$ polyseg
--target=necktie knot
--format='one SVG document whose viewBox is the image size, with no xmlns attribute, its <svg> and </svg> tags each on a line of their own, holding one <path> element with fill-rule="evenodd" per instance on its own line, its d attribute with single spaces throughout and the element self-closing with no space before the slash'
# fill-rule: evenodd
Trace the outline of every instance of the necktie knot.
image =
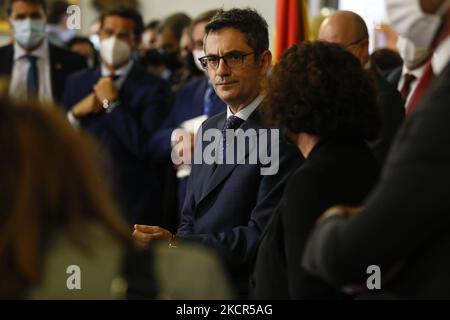
<svg viewBox="0 0 450 320">
<path fill-rule="evenodd" d="M 244 122 L 244 120 L 240 118 L 233 115 L 234 116 L 230 116 L 227 121 L 224 128 L 224 131 L 229 130 L 235 130 L 239 128 Z"/>
<path fill-rule="evenodd" d="M 409 74 L 405 74 L 404 78 L 404 82 L 403 87 L 400 93 L 401 93 L 401 95 L 404 100 L 408 100 L 407 99 L 411 91 L 411 87 L 413 82 L 417 79 L 414 75 L 407 73 Z"/>
</svg>

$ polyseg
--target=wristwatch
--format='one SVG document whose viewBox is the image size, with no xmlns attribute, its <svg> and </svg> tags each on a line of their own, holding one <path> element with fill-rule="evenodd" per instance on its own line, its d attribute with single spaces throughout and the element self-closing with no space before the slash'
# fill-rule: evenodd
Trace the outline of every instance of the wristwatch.
<svg viewBox="0 0 450 320">
<path fill-rule="evenodd" d="M 109 114 L 110 113 L 120 104 L 120 101 L 118 100 L 110 101 L 112 100 L 104 99 L 102 102 L 103 107 L 105 110 L 105 112 Z"/>
</svg>

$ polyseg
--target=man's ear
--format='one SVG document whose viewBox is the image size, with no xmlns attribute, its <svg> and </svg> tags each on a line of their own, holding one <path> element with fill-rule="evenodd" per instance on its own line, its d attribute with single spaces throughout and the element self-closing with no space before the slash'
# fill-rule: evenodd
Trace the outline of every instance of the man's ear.
<svg viewBox="0 0 450 320">
<path fill-rule="evenodd" d="M 261 54 L 260 60 L 259 62 L 261 71 L 261 75 L 265 77 L 267 75 L 267 71 L 268 71 L 272 63 L 272 54 L 270 50 L 267 50 Z"/>
</svg>

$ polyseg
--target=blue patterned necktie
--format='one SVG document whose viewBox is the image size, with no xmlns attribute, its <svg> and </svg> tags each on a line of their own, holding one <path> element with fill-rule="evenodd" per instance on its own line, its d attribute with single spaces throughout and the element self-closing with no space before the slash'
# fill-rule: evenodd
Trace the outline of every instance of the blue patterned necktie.
<svg viewBox="0 0 450 320">
<path fill-rule="evenodd" d="M 215 95 L 215 92 L 212 86 L 213 85 L 208 85 L 208 87 L 205 93 L 204 98 L 204 105 L 203 114 L 209 116 L 207 117 L 211 116 L 211 113 L 213 105 L 213 99 Z"/>
<path fill-rule="evenodd" d="M 30 65 L 27 76 L 27 86 L 28 98 L 37 97 L 39 92 L 39 79 L 38 75 L 37 56 L 27 55 L 26 57 L 29 62 Z"/>
<path fill-rule="evenodd" d="M 227 130 L 235 130 L 239 128 L 246 121 L 242 119 L 233 115 L 228 118 L 222 131 L 223 137 L 223 156 L 224 162 L 226 159 L 226 155 L 227 137 Z"/>
</svg>

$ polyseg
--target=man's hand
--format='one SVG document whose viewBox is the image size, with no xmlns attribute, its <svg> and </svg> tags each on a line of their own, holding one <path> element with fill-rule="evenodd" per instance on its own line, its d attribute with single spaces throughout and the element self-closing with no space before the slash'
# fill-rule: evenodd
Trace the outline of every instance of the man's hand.
<svg viewBox="0 0 450 320">
<path fill-rule="evenodd" d="M 173 237 L 172 233 L 160 227 L 147 226 L 141 225 L 135 225 L 135 231 L 133 232 L 133 236 L 134 242 L 137 247 L 141 249 L 147 249 L 154 240 L 165 238 L 170 242 Z"/>
<path fill-rule="evenodd" d="M 94 90 L 97 97 L 100 102 L 103 102 L 104 100 L 113 101 L 117 101 L 118 99 L 118 91 L 114 82 L 111 77 L 102 77 L 97 83 L 94 87 Z"/>
<path fill-rule="evenodd" d="M 77 118 L 81 118 L 87 116 L 91 114 L 96 114 L 101 112 L 104 110 L 102 105 L 94 93 L 92 93 L 82 100 L 77 104 L 76 104 L 72 110 L 72 114 Z"/>
</svg>

